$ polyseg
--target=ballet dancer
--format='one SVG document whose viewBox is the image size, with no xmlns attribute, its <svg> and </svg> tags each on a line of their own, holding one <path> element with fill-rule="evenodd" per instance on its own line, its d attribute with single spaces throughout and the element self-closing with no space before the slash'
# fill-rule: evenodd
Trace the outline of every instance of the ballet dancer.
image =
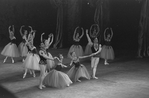
<svg viewBox="0 0 149 98">
<path fill-rule="evenodd" d="M 113 32 L 112 28 L 106 28 L 104 32 L 104 35 L 105 45 L 103 45 L 101 53 L 101 58 L 105 59 L 104 63 L 105 65 L 109 65 L 108 60 L 113 60 L 114 58 L 114 51 L 111 45 L 111 40 L 113 36 Z"/>
<path fill-rule="evenodd" d="M 22 37 L 22 41 L 19 45 L 20 55 L 21 55 L 23 59 L 22 60 L 23 63 L 25 58 L 26 58 L 28 51 L 27 44 L 28 42 L 27 37 L 28 31 L 26 30 L 25 29 L 23 33 L 22 34 L 22 29 L 24 26 L 25 25 L 21 26 L 20 31 L 20 33 Z"/>
<path fill-rule="evenodd" d="M 40 59 L 36 48 L 33 43 L 33 42 L 35 35 L 35 30 L 31 29 L 31 30 L 28 36 L 28 44 L 27 42 L 29 52 L 28 53 L 26 58 L 23 64 L 25 68 L 25 72 L 24 73 L 23 78 L 25 78 L 28 71 L 29 69 L 31 75 L 32 73 L 34 78 L 35 76 L 36 78 L 35 71 L 36 70 L 40 70 L 39 65 L 39 63 Z"/>
<path fill-rule="evenodd" d="M 79 27 L 80 26 L 76 27 L 76 28 L 73 35 L 73 39 L 75 43 L 71 46 L 68 52 L 68 56 L 67 54 L 68 58 L 71 58 L 70 53 L 74 51 L 75 51 L 75 52 L 77 56 L 81 56 L 85 53 L 83 53 L 83 49 L 81 45 L 79 43 L 84 34 L 84 29 Z M 81 33 L 81 34 L 80 35 L 80 33 Z"/>
<path fill-rule="evenodd" d="M 18 48 L 16 44 L 16 38 L 14 34 L 15 34 L 15 32 L 14 25 L 11 26 L 10 25 L 8 29 L 9 33 L 9 37 L 11 41 L 5 46 L 1 53 L 3 56 L 7 56 L 6 57 L 3 62 L 4 64 L 9 56 L 10 57 L 12 61 L 12 63 L 14 63 L 14 59 L 12 58 L 17 57 L 19 57 L 20 56 Z M 12 31 L 11 29 L 12 27 Z"/>
</svg>

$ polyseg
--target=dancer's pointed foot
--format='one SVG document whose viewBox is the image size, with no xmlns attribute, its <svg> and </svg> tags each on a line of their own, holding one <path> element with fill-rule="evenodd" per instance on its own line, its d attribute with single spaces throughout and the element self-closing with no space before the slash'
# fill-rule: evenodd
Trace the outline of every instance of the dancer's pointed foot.
<svg viewBox="0 0 149 98">
<path fill-rule="evenodd" d="M 14 60 L 12 60 L 12 63 L 14 63 Z"/>
<path fill-rule="evenodd" d="M 93 75 L 93 79 L 98 79 L 98 77 L 94 76 Z"/>
<path fill-rule="evenodd" d="M 78 79 L 77 81 L 80 82 L 82 81 Z"/>
<path fill-rule="evenodd" d="M 23 62 L 26 60 L 22 59 L 22 63 Z"/>
<path fill-rule="evenodd" d="M 3 63 L 5 63 L 7 61 L 4 59 Z"/>
<path fill-rule="evenodd" d="M 26 76 L 26 75 L 25 73 L 23 76 L 23 80 Z"/>
<path fill-rule="evenodd" d="M 37 77 L 36 76 L 33 72 L 33 77 Z"/>
<path fill-rule="evenodd" d="M 106 62 L 103 64 L 108 65 L 110 64 Z"/>
</svg>

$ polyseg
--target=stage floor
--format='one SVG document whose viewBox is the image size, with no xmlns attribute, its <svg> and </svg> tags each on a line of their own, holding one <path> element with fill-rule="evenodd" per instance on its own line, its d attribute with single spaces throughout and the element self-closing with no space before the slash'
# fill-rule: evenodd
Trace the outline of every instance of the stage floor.
<svg viewBox="0 0 149 98">
<path fill-rule="evenodd" d="M 54 88 L 48 87 L 42 90 L 39 90 L 38 87 L 39 81 L 39 77 L 33 78 L 29 73 L 25 79 L 22 78 L 24 70 L 22 65 L 21 58 L 15 58 L 16 62 L 12 65 L 10 59 L 4 64 L 2 62 L 4 58 L 3 56 L 0 56 L 0 85 L 12 93 L 18 98 L 149 98 L 149 58 L 136 58 L 135 56 L 131 55 L 125 55 L 125 53 L 124 52 L 121 56 L 119 55 L 116 57 L 114 61 L 110 62 L 110 65 L 105 65 L 103 64 L 104 60 L 102 58 L 98 66 L 97 75 L 100 78 L 97 80 L 92 79 L 90 80 L 82 79 L 82 82 L 80 83 L 77 82 L 68 87 L 61 89 Z M 61 53 L 66 57 L 67 49 L 52 49 L 50 50 L 53 56 L 57 56 L 60 52 Z M 13 98 L 12 96 L 3 91 L 0 91 L 0 98 Z M 90 61 L 86 60 L 85 60 L 80 63 L 84 64 L 87 68 L 90 73 L 91 72 L 90 67 Z M 65 64 L 68 65 L 70 61 L 69 59 L 65 58 L 64 61 Z M 70 69 L 68 68 L 62 71 L 66 72 Z M 38 76 L 39 76 L 39 72 L 36 72 Z"/>
</svg>

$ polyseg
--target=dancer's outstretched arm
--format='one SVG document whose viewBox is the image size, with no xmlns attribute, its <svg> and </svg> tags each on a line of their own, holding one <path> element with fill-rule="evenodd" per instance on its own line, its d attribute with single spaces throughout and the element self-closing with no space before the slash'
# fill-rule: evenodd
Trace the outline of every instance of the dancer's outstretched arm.
<svg viewBox="0 0 149 98">
<path fill-rule="evenodd" d="M 48 57 L 50 56 L 47 56 L 44 52 L 40 50 L 39 53 L 41 55 L 48 60 L 55 60 Z"/>
<path fill-rule="evenodd" d="M 110 42 L 113 36 L 113 32 L 112 28 L 110 28 L 111 32 L 111 33 Z"/>
<path fill-rule="evenodd" d="M 43 42 L 43 37 L 44 33 L 42 33 L 41 36 L 41 42 Z"/>
<path fill-rule="evenodd" d="M 22 29 L 24 26 L 23 24 L 20 29 L 20 35 L 23 36 L 25 34 L 22 33 Z"/>
</svg>

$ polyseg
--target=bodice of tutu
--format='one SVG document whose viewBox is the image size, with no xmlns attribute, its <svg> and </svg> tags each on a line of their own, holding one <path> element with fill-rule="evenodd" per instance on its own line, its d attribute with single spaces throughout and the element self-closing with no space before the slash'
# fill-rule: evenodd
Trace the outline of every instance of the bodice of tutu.
<svg viewBox="0 0 149 98">
<path fill-rule="evenodd" d="M 79 41 L 74 41 L 74 45 L 79 45 Z"/>
<path fill-rule="evenodd" d="M 59 64 L 57 64 L 55 68 L 55 70 L 60 71 L 62 70 L 62 66 Z"/>
<path fill-rule="evenodd" d="M 107 41 L 106 39 L 105 44 L 106 46 L 110 46 L 111 45 L 111 41 Z"/>
<path fill-rule="evenodd" d="M 99 48 L 96 50 L 95 50 L 94 46 L 91 47 L 92 53 L 96 53 L 97 52 Z M 99 53 L 93 56 L 94 57 L 99 57 Z"/>
<path fill-rule="evenodd" d="M 73 62 L 73 63 L 77 69 L 80 65 L 80 62 Z"/>
<path fill-rule="evenodd" d="M 47 59 L 42 56 L 39 54 L 40 60 L 39 64 L 45 64 L 43 65 L 47 64 Z M 41 51 L 46 52 L 44 53 L 48 55 L 47 51 L 46 51 L 41 50 Z"/>
<path fill-rule="evenodd" d="M 14 38 L 9 41 L 13 44 L 16 44 L 16 39 Z"/>
<path fill-rule="evenodd" d="M 34 54 L 37 54 L 37 50 L 36 47 L 32 47 L 34 48 L 30 49 L 30 52 Z"/>
<path fill-rule="evenodd" d="M 22 41 L 24 43 L 27 41 L 23 38 Z"/>
</svg>

